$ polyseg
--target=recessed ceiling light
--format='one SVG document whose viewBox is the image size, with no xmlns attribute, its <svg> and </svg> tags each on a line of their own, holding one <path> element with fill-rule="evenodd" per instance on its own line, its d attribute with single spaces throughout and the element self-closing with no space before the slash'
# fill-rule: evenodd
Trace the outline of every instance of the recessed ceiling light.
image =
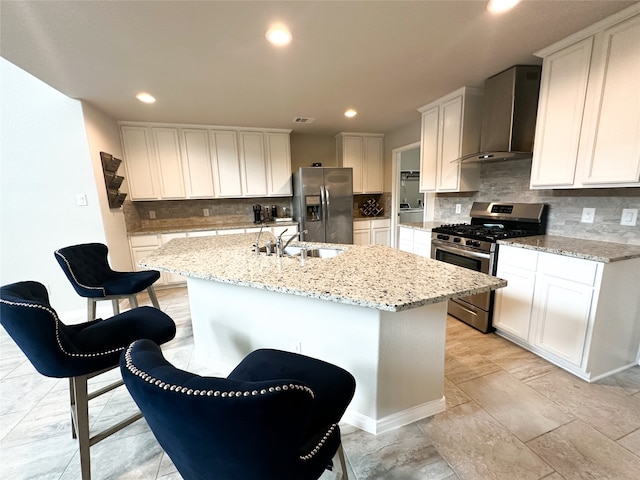
<svg viewBox="0 0 640 480">
<path fill-rule="evenodd" d="M 151 95 L 147 93 L 143 92 L 136 95 L 136 98 L 141 102 L 150 104 L 156 102 L 156 99 Z"/>
<path fill-rule="evenodd" d="M 267 40 L 276 46 L 285 46 L 289 44 L 292 39 L 292 35 L 289 30 L 285 27 L 281 25 L 274 25 L 266 32 L 266 36 Z"/>
<path fill-rule="evenodd" d="M 490 0 L 487 6 L 487 10 L 492 13 L 497 14 L 505 12 L 511 9 L 517 5 L 522 0 Z"/>
<path fill-rule="evenodd" d="M 350 118 L 354 117 L 358 114 L 357 113 L 354 109 L 347 109 L 349 110 L 345 111 L 344 116 Z"/>
</svg>

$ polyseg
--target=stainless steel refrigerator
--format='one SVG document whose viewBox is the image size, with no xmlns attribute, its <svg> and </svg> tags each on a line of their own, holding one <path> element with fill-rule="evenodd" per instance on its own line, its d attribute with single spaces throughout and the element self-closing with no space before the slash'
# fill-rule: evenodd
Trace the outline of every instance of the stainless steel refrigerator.
<svg viewBox="0 0 640 480">
<path fill-rule="evenodd" d="M 351 168 L 300 167 L 298 171 L 293 174 L 293 217 L 299 223 L 301 231 L 309 231 L 300 238 L 305 241 L 315 242 L 353 244 L 353 176 Z"/>
</svg>

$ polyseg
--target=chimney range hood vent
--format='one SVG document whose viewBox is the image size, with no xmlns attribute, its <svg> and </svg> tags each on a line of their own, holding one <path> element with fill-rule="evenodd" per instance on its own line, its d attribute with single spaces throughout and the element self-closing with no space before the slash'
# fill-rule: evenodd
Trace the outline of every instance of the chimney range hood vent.
<svg viewBox="0 0 640 480">
<path fill-rule="evenodd" d="M 519 65 L 510 68 L 485 80 L 482 116 L 481 151 L 454 160 L 454 162 L 479 162 L 513 160 L 531 158 L 533 146 L 540 85 L 541 66 L 531 66 Z"/>
</svg>

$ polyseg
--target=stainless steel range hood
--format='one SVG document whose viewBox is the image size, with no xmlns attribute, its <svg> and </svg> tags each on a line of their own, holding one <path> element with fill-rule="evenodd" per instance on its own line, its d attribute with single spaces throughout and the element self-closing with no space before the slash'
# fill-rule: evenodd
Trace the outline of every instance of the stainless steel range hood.
<svg viewBox="0 0 640 480">
<path fill-rule="evenodd" d="M 534 66 L 519 65 L 510 68 L 485 80 L 482 117 L 481 151 L 453 160 L 457 162 L 478 162 L 511 160 L 527 158 L 531 158 L 535 129 L 540 84 L 541 66 Z"/>
</svg>

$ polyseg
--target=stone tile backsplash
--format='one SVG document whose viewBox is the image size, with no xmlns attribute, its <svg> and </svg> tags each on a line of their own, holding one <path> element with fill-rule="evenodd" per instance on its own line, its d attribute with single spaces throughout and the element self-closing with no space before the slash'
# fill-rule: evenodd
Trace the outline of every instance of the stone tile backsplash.
<svg viewBox="0 0 640 480">
<path fill-rule="evenodd" d="M 481 183 L 479 192 L 442 194 L 436 194 L 434 218 L 445 223 L 460 223 L 470 221 L 469 212 L 474 201 L 544 203 L 549 204 L 547 234 L 604 241 L 608 241 L 640 245 L 640 223 L 635 226 L 620 226 L 622 210 L 628 208 L 640 209 L 640 188 L 593 189 L 539 190 L 529 190 L 531 159 L 489 163 L 481 164 Z M 582 208 L 596 208 L 594 224 L 581 223 Z M 455 204 L 461 204 L 462 214 L 455 214 Z"/>
</svg>

